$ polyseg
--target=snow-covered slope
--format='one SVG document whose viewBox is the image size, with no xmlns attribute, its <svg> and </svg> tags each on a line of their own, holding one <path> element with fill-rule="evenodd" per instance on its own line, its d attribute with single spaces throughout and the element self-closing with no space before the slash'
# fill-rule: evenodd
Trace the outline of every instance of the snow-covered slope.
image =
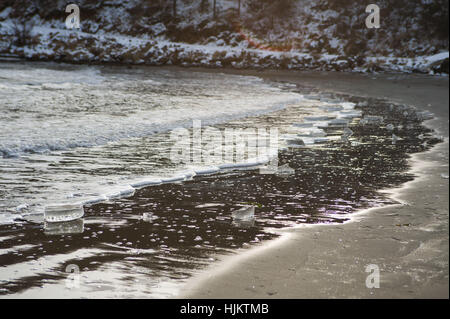
<svg viewBox="0 0 450 319">
<path fill-rule="evenodd" d="M 102 1 L 85 0 L 73 1 L 79 5 L 81 13 L 81 30 L 68 30 L 65 25 L 67 1 L 35 0 L 10 1 L 5 0 L 0 3 L 0 52 L 16 54 L 27 58 L 82 62 L 106 62 L 162 64 L 243 68 L 247 67 L 371 71 L 387 70 L 434 72 L 448 72 L 448 2 L 444 0 L 422 0 L 413 2 L 400 0 L 382 0 L 377 2 L 381 9 L 381 28 L 368 30 L 365 25 L 367 2 L 360 0 L 241 0 L 241 10 L 239 15 L 238 7 L 239 0 L 216 0 L 215 15 L 213 8 L 214 0 L 156 0 L 152 1 L 134 0 L 124 2 L 116 0 Z M 32 30 L 28 33 L 19 31 L 24 27 Z"/>
</svg>

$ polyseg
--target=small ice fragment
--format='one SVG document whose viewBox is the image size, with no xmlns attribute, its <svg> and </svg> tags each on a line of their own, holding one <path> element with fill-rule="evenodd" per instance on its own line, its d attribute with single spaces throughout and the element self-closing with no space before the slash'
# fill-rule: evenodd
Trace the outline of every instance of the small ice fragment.
<svg viewBox="0 0 450 319">
<path fill-rule="evenodd" d="M 392 144 L 396 144 L 396 142 L 403 140 L 403 139 L 399 137 L 394 134 L 392 136 Z"/>
<path fill-rule="evenodd" d="M 298 136 L 305 137 L 324 137 L 326 136 L 326 132 L 322 129 L 318 128 L 313 128 L 301 129 L 297 134 Z"/>
<path fill-rule="evenodd" d="M 315 138 L 314 140 L 314 144 L 320 144 L 325 143 L 329 141 L 329 138 L 325 137 L 321 138 Z"/>
<path fill-rule="evenodd" d="M 395 127 L 394 126 L 393 124 L 388 124 L 386 127 L 387 130 L 389 131 L 393 131 Z"/>
<path fill-rule="evenodd" d="M 359 122 L 363 125 L 368 124 L 379 124 L 383 123 L 384 120 L 382 116 L 375 116 L 367 115 Z"/>
<path fill-rule="evenodd" d="M 343 136 L 344 138 L 348 138 L 352 136 L 353 136 L 354 133 L 350 128 L 346 127 L 343 131 Z"/>
<path fill-rule="evenodd" d="M 250 220 L 254 218 L 255 208 L 254 206 L 246 206 L 232 212 L 232 215 L 233 219 L 238 220 Z"/>
<path fill-rule="evenodd" d="M 149 221 L 151 221 L 156 218 L 154 217 L 153 213 L 143 213 L 142 218 L 142 220 L 147 222 Z"/>
<path fill-rule="evenodd" d="M 313 138 L 305 137 L 300 140 L 302 141 L 304 145 L 302 146 L 313 145 L 314 145 L 315 141 L 316 138 Z M 290 146 L 292 146 L 291 144 Z"/>
<path fill-rule="evenodd" d="M 349 102 L 346 102 L 342 103 L 343 108 L 347 110 L 353 110 L 355 107 L 355 103 Z"/>
<path fill-rule="evenodd" d="M 303 141 L 307 138 L 297 138 L 295 139 L 291 139 L 287 140 L 287 142 L 288 146 L 295 147 L 303 147 L 305 146 L 305 142 Z"/>
<path fill-rule="evenodd" d="M 203 240 L 201 236 L 196 236 L 194 240 L 195 241 L 202 241 Z"/>
<path fill-rule="evenodd" d="M 254 227 L 255 223 L 255 219 L 246 220 L 242 220 L 236 219 L 232 221 L 232 225 L 236 227 L 243 228 L 250 228 Z"/>
<path fill-rule="evenodd" d="M 306 128 L 310 128 L 314 126 L 314 123 L 310 122 L 308 123 L 294 123 L 293 126 L 295 127 Z"/>
<path fill-rule="evenodd" d="M 341 141 L 346 142 L 344 143 L 348 143 L 349 142 L 349 138 L 352 136 L 353 136 L 354 133 L 350 128 L 346 127 L 343 131 L 343 135 L 341 137 Z"/>
<path fill-rule="evenodd" d="M 84 207 L 80 204 L 68 204 L 64 205 L 50 205 L 45 207 L 44 216 L 44 220 L 47 222 L 60 222 L 71 221 L 83 217 L 84 213 Z"/>
<path fill-rule="evenodd" d="M 17 205 L 16 210 L 17 212 L 21 212 L 26 210 L 28 209 L 28 205 L 26 204 L 22 204 L 18 206 Z"/>
<path fill-rule="evenodd" d="M 343 110 L 343 107 L 339 105 L 323 105 L 318 107 L 320 108 L 318 109 L 324 110 L 330 112 L 334 112 Z"/>
<path fill-rule="evenodd" d="M 340 118 L 338 119 L 334 119 L 329 122 L 329 126 L 347 126 L 349 124 L 349 120 L 348 119 Z"/>
<path fill-rule="evenodd" d="M 206 204 L 201 204 L 194 207 L 197 208 L 203 208 L 218 207 L 225 206 L 225 204 L 221 203 L 204 203 Z"/>
<path fill-rule="evenodd" d="M 287 176 L 295 174 L 295 169 L 291 168 L 288 164 L 286 164 L 279 167 L 276 173 L 276 175 Z"/>
<path fill-rule="evenodd" d="M 80 234 L 84 232 L 84 220 L 80 218 L 75 220 L 64 222 L 45 222 L 44 227 L 44 234 L 47 235 L 53 235 L 76 234 Z"/>
<path fill-rule="evenodd" d="M 352 110 L 350 111 L 342 111 L 339 116 L 342 118 L 353 118 L 360 117 L 362 115 L 362 111 L 358 110 Z"/>
<path fill-rule="evenodd" d="M 329 116 L 325 115 L 327 116 L 308 116 L 303 119 L 306 121 L 312 122 L 317 121 L 323 121 L 330 120 L 335 118 L 335 116 Z"/>
<path fill-rule="evenodd" d="M 314 123 L 314 126 L 320 128 L 326 128 L 328 127 L 330 122 L 328 121 L 321 121 Z"/>
<path fill-rule="evenodd" d="M 449 179 L 449 175 L 447 174 L 441 174 L 441 177 L 444 179 Z"/>
<path fill-rule="evenodd" d="M 184 174 L 185 178 L 185 180 L 192 180 L 196 175 L 195 171 L 186 171 L 181 174 Z"/>
<path fill-rule="evenodd" d="M 423 120 L 427 120 L 432 119 L 434 118 L 434 114 L 428 111 L 420 111 L 422 112 L 417 112 L 416 114 L 418 119 Z"/>
<path fill-rule="evenodd" d="M 358 103 L 358 106 L 363 107 L 367 107 L 368 105 L 368 101 L 362 101 Z"/>
</svg>

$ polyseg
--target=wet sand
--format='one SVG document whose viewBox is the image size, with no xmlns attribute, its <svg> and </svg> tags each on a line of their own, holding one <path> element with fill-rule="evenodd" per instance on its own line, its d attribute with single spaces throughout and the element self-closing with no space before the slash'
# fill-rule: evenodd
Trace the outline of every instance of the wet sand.
<svg viewBox="0 0 450 319">
<path fill-rule="evenodd" d="M 399 188 L 387 191 L 401 204 L 372 209 L 355 214 L 350 222 L 338 225 L 306 225 L 284 231 L 280 238 L 254 248 L 243 250 L 235 255 L 223 257 L 190 279 L 179 297 L 184 298 L 449 298 L 448 259 L 449 244 L 448 213 L 448 111 L 449 99 L 448 78 L 433 77 L 418 75 L 365 75 L 334 73 L 307 73 L 270 71 L 264 72 L 245 71 L 241 73 L 256 75 L 271 80 L 290 82 L 305 86 L 312 86 L 327 91 L 379 98 L 414 106 L 421 110 L 429 110 L 435 114 L 436 118 L 425 123 L 445 138 L 445 142 L 437 145 L 430 151 L 413 155 L 410 160 L 411 172 L 418 177 Z M 370 264 L 378 265 L 380 270 L 380 288 L 367 289 L 365 267 Z M 239 71 L 224 71 L 235 73 Z"/>
</svg>

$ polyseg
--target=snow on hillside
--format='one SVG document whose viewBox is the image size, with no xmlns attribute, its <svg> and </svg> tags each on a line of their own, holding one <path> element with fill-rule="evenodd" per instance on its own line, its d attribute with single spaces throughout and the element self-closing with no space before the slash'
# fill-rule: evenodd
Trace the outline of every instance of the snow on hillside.
<svg viewBox="0 0 450 319">
<path fill-rule="evenodd" d="M 448 73 L 448 34 L 440 28 L 443 12 L 435 10 L 434 4 L 444 0 L 424 1 L 405 9 L 405 4 L 394 5 L 392 0 L 379 1 L 385 15 L 390 21 L 377 30 L 367 30 L 363 24 L 367 15 L 363 1 L 301 0 L 241 0 L 241 11 L 238 15 L 238 0 L 217 0 L 215 18 L 212 0 L 176 0 L 176 14 L 173 10 L 173 1 L 156 0 L 149 2 L 138 0 L 124 2 L 115 0 L 103 1 L 80 0 L 81 26 L 81 30 L 68 30 L 65 25 L 65 1 L 42 1 L 22 0 L 22 5 L 6 0 L 0 6 L 0 53 L 13 54 L 32 59 L 87 63 L 115 62 L 137 64 L 199 66 L 249 68 L 319 69 L 323 70 L 376 71 L 390 70 L 412 72 Z M 20 29 L 28 26 L 32 30 L 25 35 L 20 33 Z M 435 25 L 427 22 L 430 17 L 435 17 Z"/>
</svg>

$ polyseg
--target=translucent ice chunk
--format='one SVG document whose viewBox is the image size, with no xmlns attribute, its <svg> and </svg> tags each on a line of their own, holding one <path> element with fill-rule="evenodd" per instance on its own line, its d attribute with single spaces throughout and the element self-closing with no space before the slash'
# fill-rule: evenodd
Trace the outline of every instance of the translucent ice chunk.
<svg viewBox="0 0 450 319">
<path fill-rule="evenodd" d="M 329 122 L 329 126 L 347 126 L 349 124 L 349 120 L 348 119 L 340 118 L 338 119 L 334 119 Z"/>
<path fill-rule="evenodd" d="M 248 220 L 242 220 L 236 219 L 232 221 L 232 225 L 236 227 L 243 228 L 250 228 L 254 227 L 255 223 L 255 218 Z"/>
<path fill-rule="evenodd" d="M 295 169 L 291 168 L 288 164 L 286 164 L 279 167 L 276 174 L 282 176 L 289 176 L 295 174 Z"/>
<path fill-rule="evenodd" d="M 360 117 L 362 115 L 362 111 L 358 110 L 353 110 L 349 111 L 344 111 L 340 112 L 340 117 L 343 118 L 353 118 Z"/>
<path fill-rule="evenodd" d="M 314 127 L 312 128 L 306 128 L 299 130 L 298 135 L 298 136 L 311 137 L 324 137 L 326 136 L 326 132 L 323 130 L 319 128 Z"/>
<path fill-rule="evenodd" d="M 423 120 L 427 120 L 432 119 L 434 118 L 434 114 L 428 111 L 422 111 L 420 112 L 416 112 L 416 114 L 418 118 L 418 119 Z"/>
<path fill-rule="evenodd" d="M 320 138 L 315 138 L 314 140 L 314 144 L 320 144 L 329 142 L 331 140 L 327 137 L 324 137 Z"/>
<path fill-rule="evenodd" d="M 54 222 L 62 222 L 75 220 L 84 216 L 84 207 L 80 204 L 67 204 L 65 205 L 50 205 L 45 207 L 44 216 L 44 220 L 49 223 Z"/>
<path fill-rule="evenodd" d="M 22 204 L 16 207 L 16 212 L 22 212 L 27 210 L 28 209 L 28 205 L 26 204 Z"/>
<path fill-rule="evenodd" d="M 343 136 L 344 138 L 348 138 L 352 136 L 353 136 L 354 133 L 350 128 L 346 127 L 343 131 Z"/>
<path fill-rule="evenodd" d="M 146 222 L 150 222 L 157 218 L 153 213 L 149 212 L 150 213 L 143 213 L 142 218 L 142 220 Z"/>
<path fill-rule="evenodd" d="M 383 123 L 384 120 L 383 117 L 379 116 L 375 116 L 367 115 L 359 122 L 363 125 L 368 124 L 379 124 Z"/>
<path fill-rule="evenodd" d="M 394 125 L 392 124 L 388 124 L 386 127 L 387 130 L 392 131 L 395 129 Z"/>
<path fill-rule="evenodd" d="M 314 123 L 310 122 L 306 123 L 294 123 L 293 125 L 294 127 L 305 128 L 310 128 L 314 126 Z"/>
<path fill-rule="evenodd" d="M 47 235 L 53 235 L 74 234 L 78 234 L 83 233 L 84 229 L 84 220 L 80 218 L 75 220 L 64 222 L 45 222 L 44 227 L 44 233 Z"/>
<path fill-rule="evenodd" d="M 351 110 L 355 108 L 356 104 L 355 106 L 355 103 L 349 102 L 346 102 L 342 103 L 343 108 L 347 110 Z"/>
<path fill-rule="evenodd" d="M 299 147 L 304 147 L 306 145 L 305 140 L 308 140 L 308 138 L 292 138 L 287 140 L 287 144 L 290 146 Z M 311 143 L 309 144 L 314 144 L 312 143 Z"/>
<path fill-rule="evenodd" d="M 396 142 L 403 140 L 403 139 L 399 137 L 394 134 L 392 136 L 392 144 L 396 144 Z"/>
<path fill-rule="evenodd" d="M 232 212 L 232 216 L 234 220 L 249 220 L 254 219 L 255 207 L 253 206 L 246 206 Z"/>
<path fill-rule="evenodd" d="M 323 116 L 308 116 L 303 119 L 306 121 L 311 121 L 309 122 L 320 121 L 324 121 L 329 120 L 335 118 L 335 116 L 330 116 L 327 115 Z"/>
<path fill-rule="evenodd" d="M 330 112 L 334 112 L 343 110 L 343 107 L 339 105 L 322 105 L 324 106 L 319 106 L 320 109 L 323 110 Z"/>
</svg>

